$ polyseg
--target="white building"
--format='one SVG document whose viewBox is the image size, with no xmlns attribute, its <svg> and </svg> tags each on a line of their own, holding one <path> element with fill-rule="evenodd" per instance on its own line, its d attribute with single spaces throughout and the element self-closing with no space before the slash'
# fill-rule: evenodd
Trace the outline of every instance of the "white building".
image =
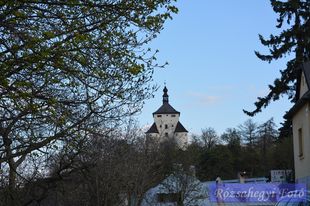
<svg viewBox="0 0 310 206">
<path fill-rule="evenodd" d="M 293 131 L 294 158 L 295 174 L 296 182 L 301 183 L 305 183 L 310 189 L 310 62 L 306 62 L 301 67 L 301 74 L 298 80 L 296 95 L 297 102 L 295 104 L 286 115 L 286 118 L 292 119 Z"/>
<path fill-rule="evenodd" d="M 163 93 L 164 91 L 163 98 L 163 104 L 158 110 L 153 113 L 154 122 L 150 128 L 146 133 L 148 141 L 160 143 L 171 140 L 175 141 L 180 148 L 184 148 L 187 144 L 188 138 L 188 132 L 180 122 L 179 120 L 180 116 L 180 112 L 176 111 L 169 103 L 168 89 L 164 86 Z"/>
</svg>

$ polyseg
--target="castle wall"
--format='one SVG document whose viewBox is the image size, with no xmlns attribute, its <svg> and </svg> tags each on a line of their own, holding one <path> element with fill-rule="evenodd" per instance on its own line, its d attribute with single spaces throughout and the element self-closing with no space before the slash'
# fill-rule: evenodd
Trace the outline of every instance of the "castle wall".
<svg viewBox="0 0 310 206">
<path fill-rule="evenodd" d="M 155 114 L 154 116 L 154 120 L 158 130 L 159 134 L 159 136 L 163 138 L 164 139 L 173 137 L 175 129 L 176 126 L 179 120 L 179 114 Z"/>
</svg>

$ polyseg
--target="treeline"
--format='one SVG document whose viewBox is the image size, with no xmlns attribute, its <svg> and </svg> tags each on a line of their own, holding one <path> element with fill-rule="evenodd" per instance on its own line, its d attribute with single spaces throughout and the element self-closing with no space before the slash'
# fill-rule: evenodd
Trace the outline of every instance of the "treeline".
<svg viewBox="0 0 310 206">
<path fill-rule="evenodd" d="M 0 201 L 5 205 L 14 198 L 14 205 L 122 205 L 129 201 L 131 205 L 140 205 L 145 193 L 151 188 L 159 184 L 168 176 L 175 172 L 193 175 L 193 164 L 196 168 L 196 177 L 202 181 L 214 180 L 218 175 L 223 179 L 236 179 L 238 171 L 246 171 L 251 177 L 268 176 L 271 169 L 293 169 L 292 139 L 289 133 L 278 132 L 275 122 L 271 119 L 260 125 L 251 120 L 247 120 L 237 128 L 229 128 L 219 136 L 213 128 L 206 128 L 202 130 L 202 134 L 194 136 L 185 150 L 178 148 L 173 140 L 156 145 L 148 145 L 143 132 L 132 119 L 122 126 L 112 128 L 100 133 L 77 138 L 73 141 L 66 141 L 58 145 L 54 145 L 53 152 L 47 155 L 36 153 L 33 158 L 27 158 L 16 173 L 16 187 L 13 194 L 9 187 L 9 173 L 7 167 L 2 167 Z"/>
<path fill-rule="evenodd" d="M 237 178 L 237 173 L 245 171 L 249 177 L 269 177 L 271 169 L 293 169 L 293 148 L 291 128 L 288 128 L 289 122 L 287 122 L 278 130 L 273 119 L 272 118 L 265 122 L 260 124 L 259 124 L 250 119 L 241 124 L 236 128 L 228 128 L 223 134 L 218 135 L 214 129 L 210 127 L 203 129 L 201 135 L 194 135 L 191 143 L 188 148 L 188 152 L 191 153 L 194 158 L 193 160 L 197 169 L 197 175 L 200 180 L 213 180 L 218 176 L 222 177 L 222 179 L 233 179 Z"/>
<path fill-rule="evenodd" d="M 151 188 L 157 185 L 161 182 L 169 175 L 180 168 L 176 168 L 177 163 L 182 160 L 181 164 L 188 172 L 189 167 L 192 163 L 188 157 L 186 152 L 177 148 L 173 141 L 169 141 L 162 144 L 155 145 L 147 145 L 144 132 L 138 127 L 134 121 L 130 120 L 120 126 L 102 131 L 101 133 L 84 136 L 56 145 L 50 150 L 48 154 L 37 153 L 33 153 L 33 158 L 28 158 L 21 164 L 20 169 L 16 171 L 16 186 L 14 191 L 10 190 L 9 183 L 10 175 L 8 166 L 3 165 L 0 175 L 0 205 L 9 205 L 14 199 L 14 206 L 34 206 L 38 205 L 42 206 L 63 205 L 69 206 L 80 205 L 102 205 L 106 206 L 115 205 L 140 205 L 145 193 Z"/>
</svg>

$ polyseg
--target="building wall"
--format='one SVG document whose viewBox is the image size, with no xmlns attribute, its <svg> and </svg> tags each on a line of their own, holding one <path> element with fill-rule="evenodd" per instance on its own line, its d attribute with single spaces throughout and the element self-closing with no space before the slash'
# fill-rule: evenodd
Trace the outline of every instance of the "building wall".
<svg viewBox="0 0 310 206">
<path fill-rule="evenodd" d="M 176 126 L 179 120 L 179 114 L 155 114 L 154 116 L 154 120 L 158 130 L 160 138 L 161 136 L 163 140 L 173 137 L 175 129 Z M 168 137 L 167 138 L 166 133 L 168 133 Z M 167 129 L 166 127 L 167 124 Z"/>
<path fill-rule="evenodd" d="M 148 134 L 148 139 L 154 143 L 158 143 L 173 139 L 176 141 L 177 145 L 181 148 L 185 148 L 187 144 L 188 139 L 187 132 L 180 132 L 176 133 L 174 132 L 180 116 L 179 114 L 155 114 L 154 117 L 154 121 L 157 127 L 159 133 L 157 134 Z"/>
<path fill-rule="evenodd" d="M 310 188 L 310 104 L 308 103 L 305 105 L 294 115 L 293 120 L 293 133 L 294 153 L 295 175 L 297 182 L 301 182 L 306 183 L 308 184 L 308 188 Z M 303 140 L 303 154 L 304 154 L 301 158 L 299 155 L 299 129 L 301 129 L 301 132 Z"/>
</svg>

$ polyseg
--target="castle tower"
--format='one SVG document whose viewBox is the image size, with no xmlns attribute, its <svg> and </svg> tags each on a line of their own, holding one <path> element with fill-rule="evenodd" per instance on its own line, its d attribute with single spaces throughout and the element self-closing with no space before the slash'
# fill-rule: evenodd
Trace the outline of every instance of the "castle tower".
<svg viewBox="0 0 310 206">
<path fill-rule="evenodd" d="M 154 142 L 154 140 L 160 143 L 169 140 L 174 140 L 180 148 L 184 148 L 186 146 L 187 142 L 187 136 L 188 132 L 180 122 L 179 120 L 180 114 L 180 112 L 176 111 L 169 103 L 169 99 L 168 90 L 165 85 L 163 92 L 163 103 L 161 107 L 156 111 L 153 114 L 154 122 L 150 128 L 146 133 L 148 139 L 152 139 Z"/>
</svg>

